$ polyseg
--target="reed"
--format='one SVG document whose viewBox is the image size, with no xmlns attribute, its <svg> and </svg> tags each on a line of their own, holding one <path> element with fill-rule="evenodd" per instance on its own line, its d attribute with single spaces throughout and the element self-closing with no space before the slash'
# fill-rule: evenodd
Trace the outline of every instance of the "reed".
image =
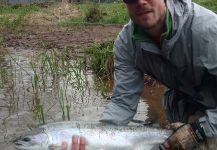
<svg viewBox="0 0 217 150">
<path fill-rule="evenodd" d="M 39 124 L 39 125 L 47 123 L 45 121 L 44 113 L 43 106 L 44 105 L 37 104 L 34 111 L 37 118 L 38 118 Z"/>
<path fill-rule="evenodd" d="M 39 54 L 39 59 L 35 59 L 39 61 L 34 61 L 34 65 L 33 63 L 31 64 L 34 75 L 33 78 L 33 89 L 34 93 L 40 93 L 40 89 L 41 90 L 45 91 L 48 86 L 47 80 L 51 80 L 52 81 L 52 85 L 50 85 L 55 92 L 53 93 L 57 93 L 57 97 L 60 107 L 62 114 L 62 119 L 65 120 L 70 120 L 71 118 L 70 114 L 71 108 L 71 100 L 68 100 L 67 91 L 71 88 L 76 88 L 76 90 L 78 90 L 82 91 L 85 85 L 83 74 L 84 70 L 84 66 L 81 60 L 71 56 L 70 53 L 69 49 L 65 48 L 61 51 L 53 50 L 44 52 Z M 35 94 L 36 98 L 37 94 Z M 37 91 L 36 89 L 38 89 L 38 92 Z"/>
<path fill-rule="evenodd" d="M 6 83 L 7 83 L 8 79 L 8 70 L 6 68 L 2 67 L 0 67 L 0 88 L 4 88 Z"/>
<path fill-rule="evenodd" d="M 0 70 L 0 86 L 3 88 L 7 87 L 7 94 L 9 95 L 10 99 L 8 106 L 11 114 L 15 111 L 16 107 L 19 108 L 19 101 L 23 99 L 20 98 L 20 92 L 23 92 L 25 95 L 25 87 L 28 94 L 32 97 L 31 101 L 28 101 L 29 108 L 34 112 L 40 124 L 44 124 L 46 121 L 46 114 L 48 110 L 46 110 L 45 104 L 50 103 L 43 95 L 49 93 L 53 93 L 52 97 L 55 101 L 59 102 L 60 109 L 62 113 L 62 120 L 71 120 L 72 116 L 71 115 L 73 98 L 69 98 L 69 96 L 73 97 L 77 97 L 76 94 L 78 93 L 73 93 L 73 95 L 69 95 L 69 90 L 74 90 L 77 92 L 84 92 L 85 88 L 87 82 L 84 74 L 86 65 L 83 62 L 83 58 L 75 57 L 72 55 L 69 49 L 66 48 L 61 51 L 57 50 L 45 51 L 37 55 L 35 53 L 26 63 L 27 66 L 23 66 L 19 58 L 9 54 L 9 51 L 8 54 L 9 64 L 7 68 L 1 67 Z M 25 78 L 26 74 L 29 77 Z M 20 87 L 24 87 L 23 89 Z M 28 81 L 25 80 L 28 79 Z"/>
</svg>

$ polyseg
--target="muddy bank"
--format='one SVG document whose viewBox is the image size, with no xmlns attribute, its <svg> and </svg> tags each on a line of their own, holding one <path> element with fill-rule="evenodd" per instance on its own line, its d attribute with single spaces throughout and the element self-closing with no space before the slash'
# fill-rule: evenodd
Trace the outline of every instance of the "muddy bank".
<svg viewBox="0 0 217 150">
<path fill-rule="evenodd" d="M 66 47 L 73 51 L 82 52 L 83 48 L 88 46 L 95 41 L 100 41 L 111 40 L 115 39 L 119 31 L 121 30 L 122 26 L 120 25 L 99 25 L 83 27 L 77 28 L 79 27 L 74 27 L 66 28 L 53 25 L 45 26 L 40 25 L 42 26 L 26 26 L 22 28 L 15 30 L 7 30 L 1 31 L 0 35 L 3 39 L 2 40 L 2 45 L 5 47 L 12 47 L 17 48 L 17 47 L 29 49 L 62 49 Z"/>
<path fill-rule="evenodd" d="M 13 29 L 5 27 L 0 28 L 0 44 L 4 47 L 22 48 L 29 49 L 62 49 L 67 46 L 70 50 L 75 51 L 82 52 L 83 48 L 96 41 L 114 40 L 121 29 L 123 25 L 95 25 L 81 26 L 83 25 L 66 27 L 60 24 L 66 21 L 80 16 L 82 17 L 81 13 L 75 5 L 67 3 L 55 3 L 55 4 L 47 6 L 47 8 L 39 11 L 33 12 L 25 16 L 24 21 L 22 24 Z M 9 13 L 8 15 L 9 19 L 11 16 Z"/>
</svg>

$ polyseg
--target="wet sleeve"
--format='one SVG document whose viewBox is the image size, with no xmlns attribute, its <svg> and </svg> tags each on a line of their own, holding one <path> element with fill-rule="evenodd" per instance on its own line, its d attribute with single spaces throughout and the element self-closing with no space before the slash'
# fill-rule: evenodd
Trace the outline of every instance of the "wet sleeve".
<svg viewBox="0 0 217 150">
<path fill-rule="evenodd" d="M 208 109 L 210 110 L 206 110 L 206 115 L 203 117 L 199 119 L 200 126 L 202 127 L 207 138 L 210 138 L 217 137 L 217 109 Z"/>
<path fill-rule="evenodd" d="M 119 36 L 115 42 L 114 51 L 115 56 L 114 57 L 114 65 L 115 69 L 114 80 L 113 95 L 112 93 L 111 101 L 106 107 L 104 112 L 102 113 L 100 121 L 103 122 L 110 123 L 118 125 L 124 125 L 128 124 L 130 120 L 134 117 L 135 113 L 136 113 L 139 100 L 139 98 L 143 90 L 144 84 L 144 77 L 143 73 L 138 70 L 135 66 L 135 56 L 133 48 L 129 43 Z"/>
<path fill-rule="evenodd" d="M 216 82 L 215 82 L 217 85 L 217 41 L 216 43 L 217 39 L 217 16 L 216 18 L 215 25 L 213 25 L 211 29 L 207 30 L 207 34 L 201 35 L 203 37 L 200 45 L 201 47 L 201 57 L 200 59 L 208 72 L 210 74 L 216 78 Z M 207 138 L 210 138 L 217 137 L 217 107 L 214 109 L 207 109 L 205 113 L 207 114 L 203 117 L 199 119 L 200 124 L 203 128 L 204 131 Z M 212 94 L 215 94 L 216 102 L 217 100 L 217 90 L 216 92 Z"/>
</svg>

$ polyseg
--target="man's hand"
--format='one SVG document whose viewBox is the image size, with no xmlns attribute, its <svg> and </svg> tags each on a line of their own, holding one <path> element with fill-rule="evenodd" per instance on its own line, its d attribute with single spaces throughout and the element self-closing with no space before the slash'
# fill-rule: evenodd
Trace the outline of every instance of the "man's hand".
<svg viewBox="0 0 217 150">
<path fill-rule="evenodd" d="M 205 140 L 205 135 L 203 129 L 197 124 L 199 123 L 195 123 L 191 124 L 187 124 L 180 126 L 181 127 L 175 126 L 175 128 L 179 127 L 178 128 L 161 146 L 160 144 L 160 149 L 163 150 L 172 150 L 176 149 L 183 150 L 189 150 L 193 149 L 193 148 L 198 146 L 199 142 Z M 176 124 L 174 125 L 179 125 L 177 124 Z"/>
<path fill-rule="evenodd" d="M 87 143 L 85 138 L 84 137 L 80 137 L 76 135 L 72 137 L 72 143 L 71 150 L 85 150 L 86 145 Z M 61 150 L 68 150 L 68 143 L 67 142 L 63 142 L 61 148 Z"/>
</svg>

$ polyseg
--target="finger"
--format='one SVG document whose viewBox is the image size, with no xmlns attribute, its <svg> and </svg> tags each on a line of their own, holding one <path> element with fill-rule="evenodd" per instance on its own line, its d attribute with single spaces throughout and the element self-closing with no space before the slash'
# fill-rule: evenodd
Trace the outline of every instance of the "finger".
<svg viewBox="0 0 217 150">
<path fill-rule="evenodd" d="M 71 150 L 79 150 L 79 143 L 78 145 L 79 136 L 75 135 L 76 136 L 72 136 L 72 146 Z"/>
<path fill-rule="evenodd" d="M 171 123 L 170 126 L 171 129 L 176 130 L 182 126 L 184 125 L 184 123 L 178 122 L 174 123 Z"/>
<path fill-rule="evenodd" d="M 66 141 L 63 141 L 61 145 L 61 150 L 67 150 L 68 144 Z"/>
<path fill-rule="evenodd" d="M 164 143 L 159 146 L 159 148 L 160 150 L 164 150 L 171 149 L 171 148 L 168 142 L 166 140 Z"/>
<path fill-rule="evenodd" d="M 87 143 L 85 138 L 84 137 L 80 137 L 80 149 L 78 150 L 85 150 L 86 145 Z"/>
</svg>

